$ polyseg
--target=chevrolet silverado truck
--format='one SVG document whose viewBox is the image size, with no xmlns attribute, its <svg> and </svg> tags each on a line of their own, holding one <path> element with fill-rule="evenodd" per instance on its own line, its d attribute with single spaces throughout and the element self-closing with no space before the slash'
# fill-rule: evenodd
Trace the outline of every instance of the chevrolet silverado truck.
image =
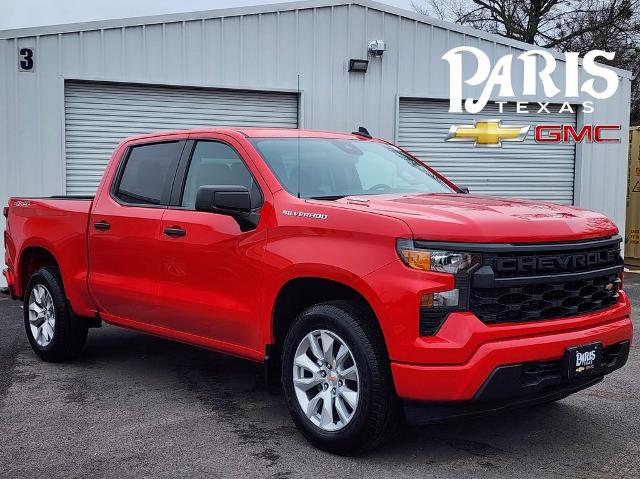
<svg viewBox="0 0 640 479">
<path fill-rule="evenodd" d="M 623 291 L 620 240 L 616 226 L 606 217 L 586 210 L 542 202 L 471 195 L 408 153 L 365 132 L 350 134 L 298 130 L 237 128 L 190 130 L 140 136 L 125 140 L 116 148 L 95 197 L 11 198 L 5 214 L 6 277 L 11 297 L 23 301 L 25 331 L 35 353 L 45 361 L 62 361 L 78 356 L 90 329 L 104 322 L 263 363 L 269 383 L 281 386 L 291 417 L 304 436 L 319 448 L 339 454 L 356 454 L 384 442 L 403 420 L 424 423 L 554 401 L 591 386 L 626 362 L 632 337 L 629 300 Z"/>
</svg>

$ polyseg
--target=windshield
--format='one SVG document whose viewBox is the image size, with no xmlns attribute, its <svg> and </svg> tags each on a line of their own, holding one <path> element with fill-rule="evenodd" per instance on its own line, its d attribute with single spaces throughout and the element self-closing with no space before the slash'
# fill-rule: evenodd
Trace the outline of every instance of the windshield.
<svg viewBox="0 0 640 479">
<path fill-rule="evenodd" d="M 252 140 L 253 144 L 278 178 L 285 189 L 296 196 L 299 192 L 302 198 L 313 198 L 334 199 L 346 196 L 398 193 L 450 193 L 455 191 L 425 167 L 409 157 L 393 146 L 377 142 L 341 139 L 305 138 L 262 138 Z"/>
</svg>

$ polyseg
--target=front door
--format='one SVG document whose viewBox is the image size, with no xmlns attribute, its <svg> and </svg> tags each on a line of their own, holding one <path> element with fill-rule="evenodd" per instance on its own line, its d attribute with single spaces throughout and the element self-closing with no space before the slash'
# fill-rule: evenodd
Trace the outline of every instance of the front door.
<svg viewBox="0 0 640 479">
<path fill-rule="evenodd" d="M 257 317 L 262 276 L 263 254 L 266 237 L 265 223 L 261 220 L 255 230 L 242 232 L 236 220 L 229 216 L 195 210 L 196 193 L 201 185 L 223 185 L 246 186 L 252 194 L 252 208 L 259 210 L 263 202 L 263 196 L 254 175 L 243 158 L 240 145 L 230 138 L 219 135 L 193 142 L 191 155 L 182 155 L 184 164 L 178 169 L 185 171 L 181 180 L 179 172 L 174 189 L 180 189 L 172 195 L 177 204 L 168 208 L 163 215 L 161 227 L 161 254 L 162 280 L 160 285 L 161 321 L 163 326 L 221 342 L 221 348 L 232 345 L 259 350 L 260 332 Z"/>
</svg>

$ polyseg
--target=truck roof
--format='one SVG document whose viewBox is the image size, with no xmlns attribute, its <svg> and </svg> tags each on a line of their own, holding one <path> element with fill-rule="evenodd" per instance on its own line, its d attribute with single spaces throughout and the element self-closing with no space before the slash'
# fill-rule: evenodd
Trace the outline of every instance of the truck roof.
<svg viewBox="0 0 640 479">
<path fill-rule="evenodd" d="M 316 138 L 333 138 L 356 139 L 363 139 L 362 135 L 356 135 L 349 133 L 329 131 L 300 129 L 282 128 L 239 128 L 234 130 L 243 134 L 248 137 L 255 138 L 275 137 L 276 138 L 295 138 L 299 137 Z"/>
<path fill-rule="evenodd" d="M 367 138 L 361 135 L 349 133 L 315 130 L 284 128 L 273 127 L 269 128 L 265 127 L 258 128 L 244 127 L 229 127 L 217 128 L 213 127 L 211 128 L 202 128 L 185 130 L 167 131 L 157 132 L 148 134 L 138 135 L 132 138 L 139 139 L 149 139 L 160 136 L 173 135 L 183 135 L 197 133 L 215 133 L 240 134 L 249 138 L 320 138 L 343 139 L 351 139 L 366 140 Z"/>
</svg>

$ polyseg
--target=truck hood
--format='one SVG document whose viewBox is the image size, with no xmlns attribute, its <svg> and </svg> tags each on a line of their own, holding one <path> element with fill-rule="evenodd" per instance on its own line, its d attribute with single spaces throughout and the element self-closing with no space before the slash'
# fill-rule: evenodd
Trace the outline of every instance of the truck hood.
<svg viewBox="0 0 640 479">
<path fill-rule="evenodd" d="M 580 240 L 613 235 L 619 232 L 613 222 L 603 215 L 587 210 L 545 202 L 464 194 L 431 194 L 409 195 L 398 195 L 352 196 L 336 200 L 341 206 L 366 210 L 398 218 L 406 222 L 417 239 L 464 242 L 543 242 Z"/>
</svg>

